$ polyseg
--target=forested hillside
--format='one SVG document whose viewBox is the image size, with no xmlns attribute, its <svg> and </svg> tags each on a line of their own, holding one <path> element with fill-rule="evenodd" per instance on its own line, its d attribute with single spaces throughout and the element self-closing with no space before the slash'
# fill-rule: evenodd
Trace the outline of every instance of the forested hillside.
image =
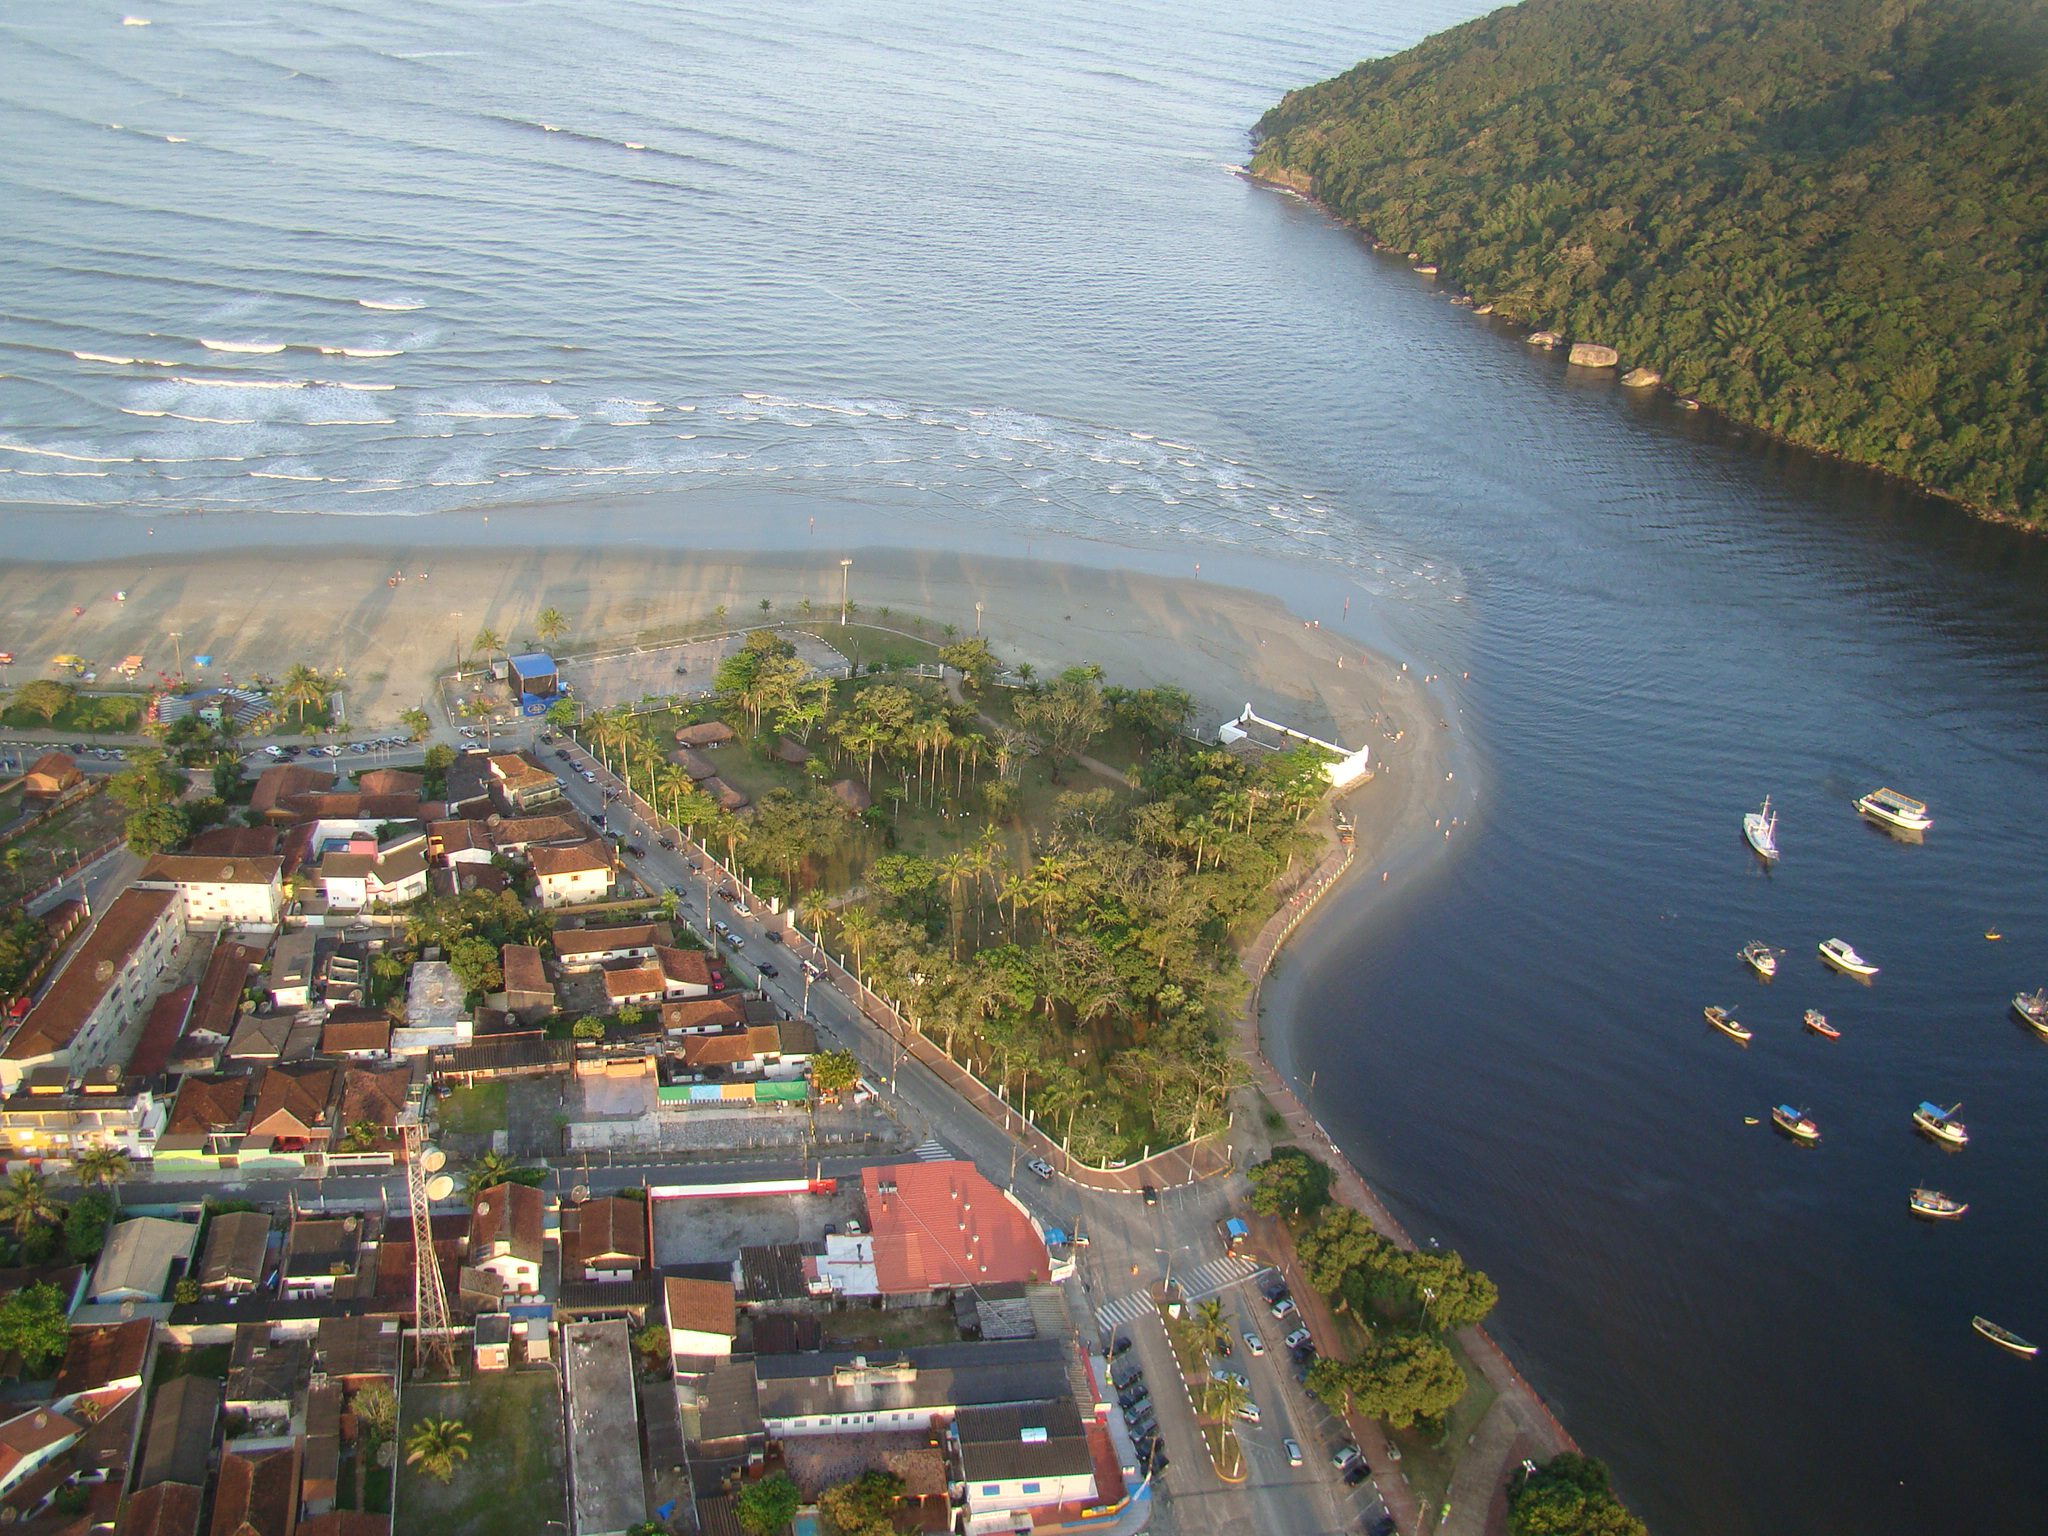
<svg viewBox="0 0 2048 1536">
<path fill-rule="evenodd" d="M 1302 189 L 1383 241 L 1438 265 L 1445 280 L 1524 323 L 1619 348 L 1624 364 L 1655 368 L 1679 391 L 1793 441 L 1887 469 L 1981 508 L 2048 527 L 2048 292 L 2048 5 L 2041 0 L 1528 0 L 1286 98 L 1259 123 L 1255 171 Z"/>
</svg>

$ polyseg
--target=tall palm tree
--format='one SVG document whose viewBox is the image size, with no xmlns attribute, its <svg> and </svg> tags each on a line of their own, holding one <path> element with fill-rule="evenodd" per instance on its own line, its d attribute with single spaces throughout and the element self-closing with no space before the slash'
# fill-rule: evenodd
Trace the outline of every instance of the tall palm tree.
<svg viewBox="0 0 2048 1536">
<path fill-rule="evenodd" d="M 489 698 L 478 696 L 461 706 L 461 713 L 468 718 L 478 721 L 484 729 L 486 751 L 490 750 L 493 742 L 495 705 Z"/>
<path fill-rule="evenodd" d="M 306 705 L 321 703 L 325 682 L 315 669 L 303 663 L 294 663 L 288 670 L 277 695 L 285 705 L 297 709 L 300 725 L 304 725 Z"/>
<path fill-rule="evenodd" d="M 505 1182 L 518 1169 L 518 1165 L 509 1158 L 495 1151 L 487 1151 L 471 1162 L 465 1178 L 465 1191 L 472 1204 L 487 1190 Z"/>
<path fill-rule="evenodd" d="M 480 654 L 485 658 L 486 662 L 503 648 L 503 640 L 494 629 L 487 626 L 479 630 L 472 643 L 471 651 L 473 656 Z"/>
<path fill-rule="evenodd" d="M 568 624 L 564 615 L 556 608 L 550 606 L 541 610 L 536 620 L 536 632 L 542 643 L 550 645 L 563 634 L 567 632 Z"/>
<path fill-rule="evenodd" d="M 1216 1376 L 1211 1379 L 1204 1391 L 1204 1410 L 1210 1417 L 1226 1423 L 1251 1401 L 1249 1391 L 1233 1377 Z"/>
<path fill-rule="evenodd" d="M 126 1179 L 132 1171 L 132 1165 L 127 1154 L 119 1149 L 108 1146 L 96 1146 L 83 1151 L 74 1161 L 74 1171 L 83 1183 L 91 1187 L 110 1188 Z"/>
<path fill-rule="evenodd" d="M 851 905 L 837 913 L 842 941 L 852 950 L 855 972 L 861 969 L 865 947 L 873 941 L 880 926 L 878 917 L 872 910 L 863 906 Z"/>
<path fill-rule="evenodd" d="M 17 1239 L 23 1239 L 40 1224 L 53 1224 L 62 1218 L 62 1209 L 47 1193 L 43 1177 L 31 1168 L 16 1171 L 4 1186 L 0 1186 L 0 1221 L 12 1226 Z"/>
<path fill-rule="evenodd" d="M 417 1425 L 407 1441 L 407 1464 L 417 1466 L 425 1473 L 445 1483 L 451 1480 L 457 1462 L 468 1460 L 471 1435 L 460 1420 L 426 1418 Z"/>
<path fill-rule="evenodd" d="M 1201 1347 L 1205 1355 L 1220 1354 L 1223 1344 L 1229 1340 L 1230 1329 L 1220 1300 L 1212 1299 L 1197 1303 L 1190 1319 L 1200 1336 Z"/>
</svg>

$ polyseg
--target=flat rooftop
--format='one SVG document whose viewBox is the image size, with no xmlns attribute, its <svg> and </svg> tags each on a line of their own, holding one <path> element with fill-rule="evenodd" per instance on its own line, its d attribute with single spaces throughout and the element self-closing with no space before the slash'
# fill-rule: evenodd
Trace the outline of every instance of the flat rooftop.
<svg viewBox="0 0 2048 1536">
<path fill-rule="evenodd" d="M 563 1330 L 563 1357 L 567 1383 L 571 1536 L 596 1536 L 623 1532 L 647 1519 L 629 1328 L 624 1320 L 569 1323 Z"/>
</svg>

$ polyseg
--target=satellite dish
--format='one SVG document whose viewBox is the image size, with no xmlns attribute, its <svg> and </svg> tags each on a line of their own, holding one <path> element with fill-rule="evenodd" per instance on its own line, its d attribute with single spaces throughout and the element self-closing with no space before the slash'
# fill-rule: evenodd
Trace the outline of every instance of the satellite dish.
<svg viewBox="0 0 2048 1536">
<path fill-rule="evenodd" d="M 579 1203 L 587 1200 L 590 1194 L 589 1187 L 583 1184 L 578 1184 L 572 1187 L 571 1195 L 573 1200 Z"/>
<path fill-rule="evenodd" d="M 425 1191 L 430 1201 L 437 1202 L 444 1201 L 450 1197 L 455 1187 L 452 1177 L 446 1174 L 437 1174 L 426 1182 Z"/>
<path fill-rule="evenodd" d="M 446 1164 L 446 1154 L 437 1146 L 428 1143 L 423 1149 L 420 1156 L 421 1165 L 429 1174 L 439 1172 Z"/>
</svg>

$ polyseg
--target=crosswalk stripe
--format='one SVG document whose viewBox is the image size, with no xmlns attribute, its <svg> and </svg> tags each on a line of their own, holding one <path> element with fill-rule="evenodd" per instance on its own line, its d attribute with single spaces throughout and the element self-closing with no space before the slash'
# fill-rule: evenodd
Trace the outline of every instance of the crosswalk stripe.
<svg viewBox="0 0 2048 1536">
<path fill-rule="evenodd" d="M 938 1138 L 929 1138 L 914 1148 L 914 1155 L 918 1160 L 927 1161 L 952 1160 L 953 1154 Z"/>
</svg>

